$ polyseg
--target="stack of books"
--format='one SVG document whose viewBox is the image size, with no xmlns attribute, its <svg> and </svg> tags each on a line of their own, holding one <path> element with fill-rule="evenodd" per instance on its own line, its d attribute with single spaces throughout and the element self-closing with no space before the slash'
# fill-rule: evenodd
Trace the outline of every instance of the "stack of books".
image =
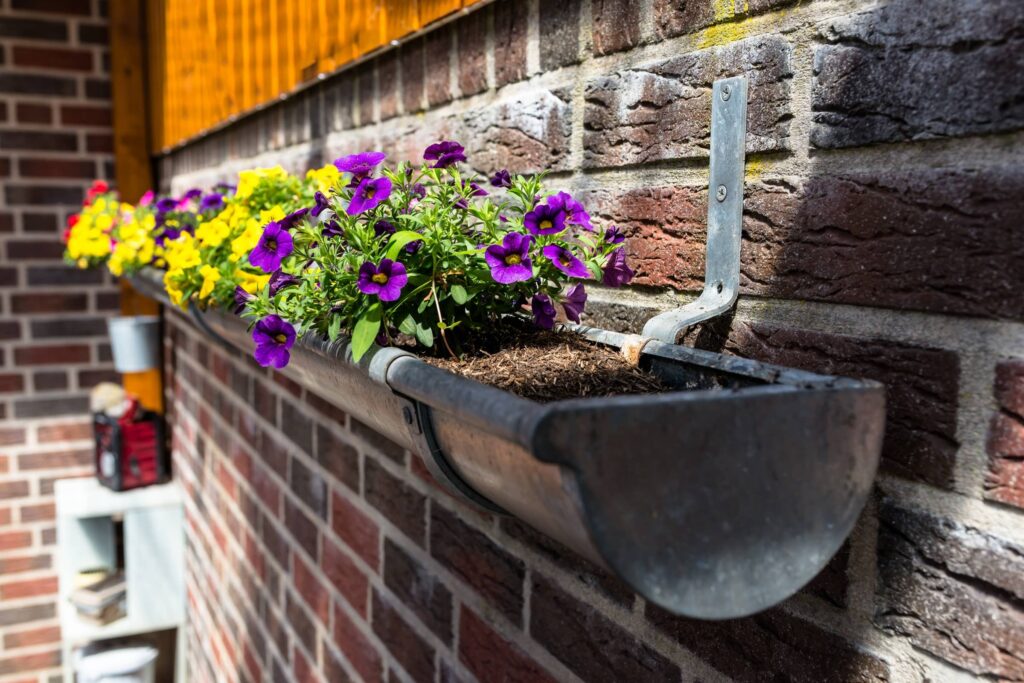
<svg viewBox="0 0 1024 683">
<path fill-rule="evenodd" d="M 70 595 L 70 600 L 84 621 L 97 625 L 104 625 L 126 616 L 126 586 L 124 572 L 115 572 L 109 574 L 97 581 L 77 589 Z"/>
</svg>

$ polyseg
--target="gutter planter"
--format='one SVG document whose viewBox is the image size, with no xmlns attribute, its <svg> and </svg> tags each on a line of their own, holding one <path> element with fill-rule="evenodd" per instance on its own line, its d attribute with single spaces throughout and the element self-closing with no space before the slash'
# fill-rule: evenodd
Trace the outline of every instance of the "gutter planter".
<svg viewBox="0 0 1024 683">
<path fill-rule="evenodd" d="M 814 374 L 676 345 L 676 337 L 689 326 L 732 308 L 738 291 L 747 80 L 741 77 L 716 82 L 713 91 L 711 181 L 705 290 L 694 303 L 651 319 L 641 337 L 579 326 L 575 328 L 593 343 L 615 348 L 675 390 L 664 393 L 567 400 L 541 404 L 437 368 L 400 349 L 374 347 L 355 364 L 347 338 L 332 342 L 310 334 L 296 341 L 285 373 L 415 454 L 451 493 L 496 513 L 513 515 L 614 573 L 650 601 L 674 613 L 702 619 L 723 619 L 750 615 L 781 602 L 812 580 L 845 541 L 868 497 L 878 463 L 884 424 L 884 391 L 879 383 Z M 248 350 L 252 344 L 245 321 L 227 312 L 192 308 L 198 326 L 224 345 Z M 169 304 L 157 271 L 146 269 L 131 280 L 140 291 Z"/>
</svg>

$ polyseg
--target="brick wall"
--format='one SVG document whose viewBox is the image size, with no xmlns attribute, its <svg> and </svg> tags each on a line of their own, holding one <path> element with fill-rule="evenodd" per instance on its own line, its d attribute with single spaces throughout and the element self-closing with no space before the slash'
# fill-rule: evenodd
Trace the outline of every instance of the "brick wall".
<svg viewBox="0 0 1024 683">
<path fill-rule="evenodd" d="M 111 133 L 105 4 L 96 0 L 36 1 L 4 0 L 0 2 L 0 313 L 0 680 L 47 681 L 60 670 L 59 629 L 57 624 L 53 480 L 89 473 L 91 428 L 87 418 L 87 388 L 112 376 L 103 318 L 118 307 L 117 291 L 103 273 L 78 271 L 63 266 L 61 237 L 66 216 L 77 208 L 91 179 L 112 176 Z"/>
<path fill-rule="evenodd" d="M 521 524 L 472 511 L 433 487 L 417 460 L 312 393 L 209 346 L 179 317 L 170 334 L 176 464 L 188 492 L 190 668 L 201 679 L 422 681 L 951 680 L 961 675 L 1024 681 L 1024 230 L 1024 143 L 1024 5 L 1013 0 L 786 1 L 536 0 L 493 3 L 160 159 L 161 183 L 176 190 L 230 179 L 241 167 L 279 162 L 297 171 L 357 150 L 384 149 L 392 159 L 417 159 L 424 146 L 442 137 L 461 140 L 479 171 L 553 169 L 553 181 L 585 196 L 592 212 L 626 227 L 638 276 L 630 292 L 592 290 L 593 321 L 635 332 L 650 315 L 699 289 L 702 275 L 711 81 L 741 72 L 751 78 L 742 295 L 735 314 L 692 331 L 686 343 L 812 370 L 878 379 L 888 385 L 888 425 L 876 494 L 844 549 L 808 588 L 778 608 L 747 619 L 709 623 L 676 618 L 642 601 L 623 584 Z"/>
</svg>

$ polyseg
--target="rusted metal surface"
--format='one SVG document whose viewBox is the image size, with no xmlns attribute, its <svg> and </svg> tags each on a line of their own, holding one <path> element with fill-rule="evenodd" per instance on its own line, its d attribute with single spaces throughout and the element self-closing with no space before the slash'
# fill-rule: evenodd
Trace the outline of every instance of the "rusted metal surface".
<svg viewBox="0 0 1024 683">
<path fill-rule="evenodd" d="M 884 393 L 878 383 L 818 375 L 650 340 L 637 361 L 679 390 L 658 394 L 572 400 L 540 404 L 444 371 L 396 349 L 376 349 L 354 364 L 345 339 L 333 343 L 307 336 L 296 343 L 286 374 L 414 453 L 459 496 L 513 515 L 619 575 L 648 600 L 681 615 L 713 619 L 737 617 L 763 610 L 795 593 L 821 570 L 847 537 L 869 494 L 879 457 L 884 421 Z M 247 354 L 252 345 L 243 320 L 220 311 L 198 312 L 208 329 Z M 619 348 L 631 337 L 607 331 L 577 328 L 593 342 Z M 410 428 L 407 412 L 411 405 L 430 428 L 429 440 Z"/>
</svg>

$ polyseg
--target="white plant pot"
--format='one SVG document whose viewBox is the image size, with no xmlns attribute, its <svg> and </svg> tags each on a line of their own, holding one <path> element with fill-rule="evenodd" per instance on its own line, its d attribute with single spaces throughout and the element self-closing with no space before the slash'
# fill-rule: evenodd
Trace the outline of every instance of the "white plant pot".
<svg viewBox="0 0 1024 683">
<path fill-rule="evenodd" d="M 121 373 L 131 373 L 143 371 L 158 367 L 160 362 L 160 347 L 159 318 L 155 316 L 128 316 L 108 319 L 108 326 L 115 369 Z"/>
</svg>

